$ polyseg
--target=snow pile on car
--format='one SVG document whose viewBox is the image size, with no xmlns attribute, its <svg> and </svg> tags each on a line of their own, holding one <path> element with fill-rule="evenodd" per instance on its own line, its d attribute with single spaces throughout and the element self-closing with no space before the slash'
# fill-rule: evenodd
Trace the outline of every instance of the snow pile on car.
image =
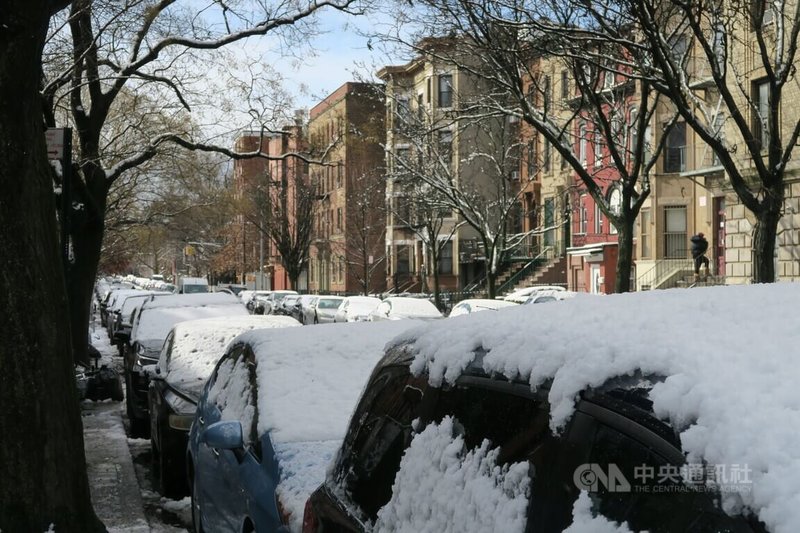
<svg viewBox="0 0 800 533">
<path fill-rule="evenodd" d="M 529 464 L 525 461 L 501 467 L 497 463 L 499 448 L 491 449 L 488 439 L 472 450 L 466 450 L 463 437 L 454 433 L 453 417 L 445 417 L 440 424 L 432 423 L 414 437 L 403 457 L 394 483 L 391 500 L 380 510 L 373 531 L 383 533 L 480 533 L 488 531 L 511 533 L 524 531 L 527 519 L 526 513 L 529 496 Z"/>
<path fill-rule="evenodd" d="M 155 339 L 164 340 L 173 326 L 180 322 L 205 318 L 225 316 L 247 316 L 248 312 L 241 303 L 230 303 L 217 305 L 179 306 L 174 307 L 160 306 L 151 306 L 160 300 L 171 298 L 170 296 L 166 296 L 146 303 L 138 322 L 135 327 L 131 337 L 135 340 L 146 340 Z"/>
<path fill-rule="evenodd" d="M 800 332 L 796 317 L 800 295 L 800 284 L 773 284 L 662 291 L 568 300 L 536 314 L 529 309 L 509 309 L 501 313 L 480 313 L 458 320 L 417 327 L 396 339 L 393 344 L 406 344 L 415 357 L 411 370 L 417 374 L 428 371 L 431 384 L 453 383 L 470 364 L 480 365 L 484 371 L 529 382 L 532 388 L 550 382 L 551 427 L 555 432 L 564 427 L 573 412 L 579 391 L 601 386 L 614 377 L 638 374 L 660 376 L 650 393 L 656 415 L 667 419 L 679 432 L 688 463 L 704 462 L 718 467 L 743 470 L 747 476 L 720 483 L 724 509 L 733 514 L 750 507 L 772 532 L 791 532 L 800 524 L 800 448 L 795 443 L 800 420 L 800 395 L 796 394 L 800 376 Z M 487 352 L 481 360 L 474 360 L 478 348 Z"/>
<path fill-rule="evenodd" d="M 208 378 L 230 342 L 238 335 L 249 330 L 278 328 L 300 326 L 292 317 L 253 315 L 227 317 L 225 316 L 180 322 L 174 326 L 174 335 L 168 374 L 165 361 L 158 361 L 161 372 L 171 384 L 199 394 L 203 385 Z"/>
<path fill-rule="evenodd" d="M 573 523 L 561 533 L 632 533 L 626 523 L 620 524 L 609 520 L 601 515 L 595 517 L 592 512 L 592 502 L 587 491 L 582 491 L 576 500 L 573 507 Z"/>
<path fill-rule="evenodd" d="M 300 531 L 305 502 L 313 490 L 323 481 L 329 460 L 343 439 L 352 413 L 375 365 L 383 355 L 386 342 L 419 322 L 413 321 L 376 323 L 327 324 L 308 328 L 289 328 L 266 331 L 249 331 L 237 337 L 235 341 L 246 341 L 253 347 L 257 360 L 256 380 L 258 391 L 258 435 L 268 432 L 279 460 L 280 476 L 277 492 L 284 509 L 289 513 L 292 531 Z M 320 457 L 313 457 L 316 449 Z M 241 412 L 248 417 L 244 407 Z"/>
</svg>

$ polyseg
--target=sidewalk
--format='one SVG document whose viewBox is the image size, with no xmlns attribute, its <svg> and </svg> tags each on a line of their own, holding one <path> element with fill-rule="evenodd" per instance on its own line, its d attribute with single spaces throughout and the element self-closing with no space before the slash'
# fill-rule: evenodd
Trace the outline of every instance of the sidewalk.
<svg viewBox="0 0 800 533">
<path fill-rule="evenodd" d="M 95 511 L 111 533 L 150 533 L 150 528 L 144 513 L 144 506 L 122 420 L 121 410 L 124 403 L 108 401 L 94 404 L 82 410 L 82 417 L 84 429 L 84 439 L 87 468 L 92 500 Z"/>
</svg>

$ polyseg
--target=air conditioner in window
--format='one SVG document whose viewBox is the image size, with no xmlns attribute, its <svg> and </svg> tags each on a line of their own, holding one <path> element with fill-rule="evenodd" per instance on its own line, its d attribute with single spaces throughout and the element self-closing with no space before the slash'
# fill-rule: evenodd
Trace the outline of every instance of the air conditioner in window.
<svg viewBox="0 0 800 533">
<path fill-rule="evenodd" d="M 513 181 L 519 181 L 520 177 L 520 172 L 518 171 L 512 171 L 510 174 L 510 179 Z"/>
</svg>

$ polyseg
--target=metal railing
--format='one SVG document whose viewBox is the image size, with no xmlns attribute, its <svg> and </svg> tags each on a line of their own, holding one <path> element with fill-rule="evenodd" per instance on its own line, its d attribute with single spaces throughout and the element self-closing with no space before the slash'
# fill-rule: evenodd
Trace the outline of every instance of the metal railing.
<svg viewBox="0 0 800 533">
<path fill-rule="evenodd" d="M 521 269 L 496 289 L 496 294 L 502 294 L 511 288 L 513 288 L 518 281 L 531 273 L 539 266 L 552 259 L 554 255 L 554 251 L 553 247 L 549 246 L 543 249 Z"/>
<path fill-rule="evenodd" d="M 638 277 L 638 284 L 641 290 L 666 289 L 678 286 L 678 282 L 683 275 L 691 274 L 693 271 L 693 260 L 682 256 L 682 258 L 667 258 L 658 260 L 650 270 Z"/>
</svg>

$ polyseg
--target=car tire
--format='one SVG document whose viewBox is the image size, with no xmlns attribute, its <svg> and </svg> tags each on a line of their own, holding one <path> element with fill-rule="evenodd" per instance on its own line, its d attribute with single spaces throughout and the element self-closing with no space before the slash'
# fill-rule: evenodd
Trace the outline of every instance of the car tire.
<svg viewBox="0 0 800 533">
<path fill-rule="evenodd" d="M 200 503 L 197 496 L 198 492 L 196 478 L 193 474 L 191 481 L 191 501 L 192 523 L 194 533 L 205 533 L 202 523 L 202 517 L 199 510 Z"/>
<path fill-rule="evenodd" d="M 130 438 L 148 438 L 150 433 L 149 428 L 149 421 L 141 419 L 135 418 L 129 416 L 130 428 Z"/>
</svg>

